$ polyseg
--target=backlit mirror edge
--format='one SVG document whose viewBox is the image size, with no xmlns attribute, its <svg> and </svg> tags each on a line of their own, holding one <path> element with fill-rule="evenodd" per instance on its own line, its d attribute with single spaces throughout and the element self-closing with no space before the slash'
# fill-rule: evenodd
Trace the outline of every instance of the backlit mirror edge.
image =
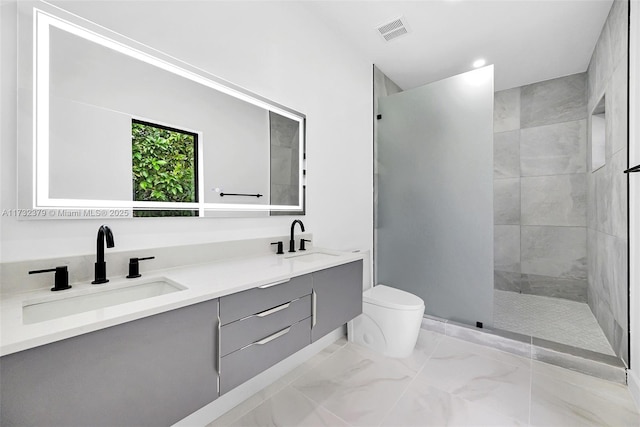
<svg viewBox="0 0 640 427">
<path fill-rule="evenodd" d="M 216 212 L 286 212 L 292 215 L 305 215 L 306 161 L 306 115 L 278 104 L 178 59 L 87 20 L 46 2 L 29 2 L 27 6 L 32 12 L 32 38 L 29 43 L 20 43 L 21 48 L 30 48 L 32 56 L 31 70 L 33 75 L 31 108 L 33 125 L 30 132 L 24 127 L 23 137 L 18 140 L 25 142 L 28 136 L 32 143 L 28 144 L 31 153 L 22 142 L 19 151 L 18 206 L 33 209 L 106 209 L 111 208 L 180 210 L 185 208 Z M 49 197 L 48 186 L 49 151 L 48 142 L 48 108 L 48 49 L 41 49 L 48 45 L 48 36 L 51 25 L 63 30 L 72 29 L 73 34 L 90 34 L 90 41 L 99 40 L 111 46 L 118 46 L 120 52 L 155 65 L 162 64 L 164 69 L 187 78 L 298 122 L 300 129 L 299 140 L 298 183 L 298 205 L 258 205 L 206 203 L 182 203 L 96 200 L 82 199 L 58 199 Z M 24 169 L 30 169 L 29 178 L 25 178 Z M 23 193 L 30 188 L 28 197 Z M 79 21 L 82 25 L 72 21 Z"/>
</svg>

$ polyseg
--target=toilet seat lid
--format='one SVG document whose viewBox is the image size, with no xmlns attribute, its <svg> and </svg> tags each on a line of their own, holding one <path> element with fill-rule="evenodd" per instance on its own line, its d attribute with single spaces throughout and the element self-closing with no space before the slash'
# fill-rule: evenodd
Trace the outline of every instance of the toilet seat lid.
<svg viewBox="0 0 640 427">
<path fill-rule="evenodd" d="M 424 301 L 417 296 L 408 292 L 395 288 L 384 285 L 378 285 L 369 289 L 363 293 L 363 301 L 367 303 L 389 308 L 403 310 L 409 310 L 424 308 Z"/>
</svg>

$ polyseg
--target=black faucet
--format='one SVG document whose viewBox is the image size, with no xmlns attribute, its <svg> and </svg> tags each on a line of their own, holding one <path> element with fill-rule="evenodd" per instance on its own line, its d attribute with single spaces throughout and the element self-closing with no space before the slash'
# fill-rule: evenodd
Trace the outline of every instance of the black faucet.
<svg viewBox="0 0 640 427">
<path fill-rule="evenodd" d="M 109 249 L 114 247 L 114 240 L 112 232 L 108 226 L 103 225 L 98 229 L 97 240 L 97 259 L 95 265 L 95 280 L 90 283 L 95 284 L 107 283 L 109 281 L 106 277 L 106 263 L 104 260 L 104 253 L 105 237 L 106 239 L 106 245 Z"/>
<path fill-rule="evenodd" d="M 300 224 L 301 231 L 304 232 L 305 230 L 304 225 L 301 220 L 295 219 L 292 223 L 291 228 L 290 245 L 289 252 L 296 252 L 295 247 L 294 233 L 294 229 L 296 224 Z"/>
</svg>

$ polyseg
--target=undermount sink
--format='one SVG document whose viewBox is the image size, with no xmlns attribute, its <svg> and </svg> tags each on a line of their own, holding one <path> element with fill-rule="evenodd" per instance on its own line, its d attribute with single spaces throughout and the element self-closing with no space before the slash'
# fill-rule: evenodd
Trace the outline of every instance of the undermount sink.
<svg viewBox="0 0 640 427">
<path fill-rule="evenodd" d="M 308 253 L 304 253 L 287 256 L 285 258 L 296 261 L 313 262 L 323 260 L 337 256 L 337 255 L 329 253 L 323 252 L 310 252 Z"/>
<path fill-rule="evenodd" d="M 31 324 L 113 306 L 130 302 L 151 298 L 183 290 L 187 288 L 165 278 L 154 278 L 147 281 L 128 284 L 108 289 L 92 289 L 79 291 L 78 293 L 66 295 L 57 295 L 44 299 L 37 299 L 25 301 L 23 307 L 23 324 Z"/>
</svg>

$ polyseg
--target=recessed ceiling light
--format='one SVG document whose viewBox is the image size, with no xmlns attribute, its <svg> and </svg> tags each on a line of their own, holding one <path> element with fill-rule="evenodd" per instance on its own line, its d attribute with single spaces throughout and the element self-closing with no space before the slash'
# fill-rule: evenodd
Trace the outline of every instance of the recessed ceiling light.
<svg viewBox="0 0 640 427">
<path fill-rule="evenodd" d="M 478 68 L 483 66 L 486 64 L 486 60 L 484 59 L 477 59 L 477 60 L 472 63 L 474 64 L 472 64 L 474 68 Z"/>
</svg>

